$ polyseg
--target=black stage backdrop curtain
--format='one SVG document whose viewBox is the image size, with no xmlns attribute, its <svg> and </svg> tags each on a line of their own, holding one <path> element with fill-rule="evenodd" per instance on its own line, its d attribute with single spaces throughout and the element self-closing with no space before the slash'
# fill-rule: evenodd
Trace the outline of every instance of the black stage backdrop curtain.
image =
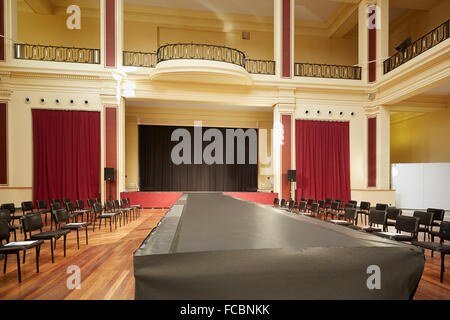
<svg viewBox="0 0 450 320">
<path fill-rule="evenodd" d="M 245 164 L 237 164 L 237 138 L 234 144 L 234 164 L 226 164 L 226 147 L 223 151 L 223 164 L 205 164 L 202 159 L 202 164 L 194 164 L 194 127 L 155 126 L 147 125 L 139 125 L 139 151 L 140 191 L 257 191 L 258 169 L 257 164 L 249 164 L 249 139 L 245 138 Z M 191 136 L 191 164 L 174 164 L 171 159 L 172 148 L 180 142 L 171 140 L 172 131 L 181 128 L 188 130 Z M 216 128 L 222 133 L 224 146 L 226 146 L 226 128 Z M 212 142 L 204 141 L 202 150 Z M 203 127 L 202 133 L 209 128 Z"/>
</svg>

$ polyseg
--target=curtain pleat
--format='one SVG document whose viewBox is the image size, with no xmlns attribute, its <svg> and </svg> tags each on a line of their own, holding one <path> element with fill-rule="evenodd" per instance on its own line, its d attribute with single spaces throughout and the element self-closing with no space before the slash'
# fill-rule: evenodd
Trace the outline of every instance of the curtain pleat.
<svg viewBox="0 0 450 320">
<path fill-rule="evenodd" d="M 350 169 L 349 122 L 333 122 L 306 120 L 296 120 L 296 157 L 297 179 L 297 198 L 312 198 L 318 200 L 325 200 L 326 198 L 341 199 L 345 202 L 349 201 L 351 196 L 350 183 Z"/>
<path fill-rule="evenodd" d="M 32 110 L 33 122 L 33 200 L 49 200 L 56 198 L 69 198 L 73 201 L 80 199 L 96 198 L 100 196 L 100 112 L 37 110 Z"/>
</svg>

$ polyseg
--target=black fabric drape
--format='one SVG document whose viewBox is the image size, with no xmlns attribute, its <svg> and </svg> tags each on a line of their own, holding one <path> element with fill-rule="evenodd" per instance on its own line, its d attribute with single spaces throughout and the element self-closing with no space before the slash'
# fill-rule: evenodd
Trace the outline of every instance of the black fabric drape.
<svg viewBox="0 0 450 320">
<path fill-rule="evenodd" d="M 234 146 L 234 164 L 226 164 L 226 128 L 217 128 L 222 133 L 224 148 L 223 153 L 224 164 L 205 164 L 203 160 L 201 164 L 194 164 L 194 127 L 153 126 L 147 125 L 139 125 L 139 153 L 140 185 L 141 191 L 257 191 L 258 168 L 257 164 L 249 164 L 249 139 L 245 138 L 245 164 L 237 164 L 237 142 L 235 138 Z M 177 165 L 172 162 L 171 157 L 172 148 L 180 142 L 171 140 L 172 131 L 182 127 L 190 132 L 192 149 L 191 156 L 191 164 L 183 164 Z M 203 150 L 211 141 L 203 141 Z M 209 128 L 203 127 L 202 133 Z"/>
</svg>

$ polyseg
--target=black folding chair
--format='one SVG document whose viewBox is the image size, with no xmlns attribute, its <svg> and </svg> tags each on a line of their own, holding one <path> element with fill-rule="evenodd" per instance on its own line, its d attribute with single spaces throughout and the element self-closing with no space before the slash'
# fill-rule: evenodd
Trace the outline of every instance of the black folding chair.
<svg viewBox="0 0 450 320">
<path fill-rule="evenodd" d="M 367 228 L 363 228 L 364 231 L 369 232 L 379 232 L 386 231 L 386 227 L 387 215 L 386 211 L 382 210 L 377 210 L 373 208 L 371 208 L 369 214 L 369 227 Z M 374 225 L 381 225 L 382 227 L 383 228 L 374 227 Z"/>
<path fill-rule="evenodd" d="M 376 235 L 393 240 L 400 241 L 406 241 L 410 242 L 412 241 L 416 241 L 418 236 L 419 222 L 419 217 L 403 216 L 398 216 L 396 222 L 395 228 L 397 232 L 396 233 L 390 232 L 375 232 Z M 405 234 L 401 232 L 409 233 L 410 234 Z"/>
<path fill-rule="evenodd" d="M 15 254 L 17 258 L 17 264 L 18 278 L 19 284 L 22 280 L 21 275 L 20 250 L 24 252 L 24 264 L 25 262 L 25 251 L 34 248 L 36 249 L 36 272 L 39 273 L 39 263 L 40 247 L 43 242 L 42 240 L 32 241 L 13 242 L 9 243 L 9 238 L 10 234 L 7 222 L 3 220 L 0 220 L 0 254 L 3 254 L 5 256 L 4 261 L 4 268 L 3 272 L 5 275 L 7 268 L 7 259 L 9 254 Z M 4 246 L 3 241 L 6 240 L 6 244 Z M 39 217 L 40 220 L 40 214 Z"/>
<path fill-rule="evenodd" d="M 344 220 L 334 219 L 336 220 L 330 220 L 327 222 L 333 223 L 337 225 L 347 226 L 352 225 L 355 223 L 357 215 L 357 211 L 356 208 L 351 207 L 347 207 L 346 209 L 345 207 L 345 212 L 343 216 Z"/>
<path fill-rule="evenodd" d="M 59 209 L 54 212 L 54 218 L 56 222 L 57 229 L 62 230 L 76 230 L 77 236 L 77 246 L 79 250 L 79 230 L 85 229 L 86 236 L 85 237 L 86 241 L 86 245 L 88 245 L 88 226 L 91 224 L 87 222 L 73 223 L 69 223 L 69 215 L 66 209 Z"/>
</svg>

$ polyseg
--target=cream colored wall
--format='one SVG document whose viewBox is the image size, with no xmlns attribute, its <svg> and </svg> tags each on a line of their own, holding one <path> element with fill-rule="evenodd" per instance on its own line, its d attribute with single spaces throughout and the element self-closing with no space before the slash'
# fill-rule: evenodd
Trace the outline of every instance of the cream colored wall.
<svg viewBox="0 0 450 320">
<path fill-rule="evenodd" d="M 81 14 L 81 30 L 71 30 L 67 29 L 66 24 L 67 15 L 43 15 L 30 12 L 18 11 L 18 41 L 33 44 L 50 45 L 100 49 L 100 15 L 96 18 Z"/>
<path fill-rule="evenodd" d="M 14 91 L 8 104 L 8 186 L 4 187 L 0 187 L 0 203 L 13 202 L 18 206 L 24 201 L 32 200 L 33 170 L 33 149 L 32 126 L 32 109 L 53 109 L 57 110 L 62 109 L 78 110 L 101 111 L 100 102 L 98 94 L 86 93 L 82 93 L 83 89 L 78 90 L 78 92 L 63 92 L 47 91 L 36 89 L 18 90 Z M 72 107 L 69 103 L 70 99 L 74 99 L 76 101 Z M 40 103 L 41 97 L 46 99 L 45 105 Z M 89 100 L 89 106 L 84 105 L 84 100 Z M 22 84 L 29 83 L 29 80 L 21 80 Z M 30 103 L 24 102 L 27 97 L 31 99 Z M 55 100 L 60 99 L 60 105 L 56 105 Z M 65 80 L 56 80 L 60 83 Z"/>
<path fill-rule="evenodd" d="M 297 35 L 295 38 L 295 62 L 308 62 L 322 64 L 355 65 L 358 64 L 358 38 L 332 38 L 315 36 Z"/>
<path fill-rule="evenodd" d="M 418 163 L 441 162 L 450 162 L 450 149 L 449 145 L 450 129 L 450 109 L 430 113 L 412 119 L 396 123 L 391 125 L 391 163 Z"/>
<path fill-rule="evenodd" d="M 139 183 L 138 142 L 138 124 L 159 125 L 186 126 L 193 126 L 195 121 L 202 121 L 203 127 L 219 127 L 268 129 L 268 141 L 267 143 L 270 156 L 271 144 L 272 112 L 232 110 L 173 108 L 137 107 L 126 107 L 126 135 L 125 139 L 126 147 L 126 188 L 130 190 L 137 190 Z M 258 187 L 263 188 L 267 187 L 267 177 L 259 173 L 258 177 Z M 258 167 L 259 172 L 264 165 L 259 162 Z"/>
<path fill-rule="evenodd" d="M 390 23 L 389 38 L 389 55 L 396 53 L 395 47 L 408 37 L 410 37 L 413 42 L 440 25 L 449 19 L 450 19 L 450 1 L 446 0 L 441 0 L 440 3 L 429 11 L 412 11 L 405 15 L 398 18 Z"/>
</svg>

